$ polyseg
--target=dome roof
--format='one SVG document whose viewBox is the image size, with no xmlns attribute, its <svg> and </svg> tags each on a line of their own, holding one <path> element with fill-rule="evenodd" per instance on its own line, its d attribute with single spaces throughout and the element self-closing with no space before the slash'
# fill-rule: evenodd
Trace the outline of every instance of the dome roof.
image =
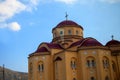
<svg viewBox="0 0 120 80">
<path fill-rule="evenodd" d="M 81 27 L 79 28 L 83 29 L 83 27 L 79 25 L 75 22 L 70 20 L 65 20 L 61 22 L 54 28 L 53 27 L 53 31 L 55 28 L 60 28 L 65 26 L 66 25 L 73 25 L 77 27 Z"/>
<path fill-rule="evenodd" d="M 100 42 L 93 38 L 88 38 L 82 43 L 84 44 L 80 45 L 84 47 L 85 46 L 103 46 Z"/>
<path fill-rule="evenodd" d="M 89 38 L 85 38 L 78 41 L 72 44 L 70 47 L 77 46 L 85 47 L 92 46 L 104 46 L 102 44 L 95 39 L 90 37 Z"/>
<path fill-rule="evenodd" d="M 36 49 L 38 50 L 34 53 L 43 52 L 49 52 L 47 48 L 43 47 L 39 48 L 41 49 Z"/>
<path fill-rule="evenodd" d="M 33 53 L 28 56 L 30 56 L 35 55 L 44 54 L 43 52 L 49 52 L 49 51 L 46 47 L 46 46 L 51 49 L 64 49 L 58 44 L 52 43 L 48 43 L 44 42 L 40 44 L 37 50 Z M 39 47 L 43 44 L 47 45 L 45 46 Z M 40 52 L 41 52 L 41 53 L 40 54 Z"/>
<path fill-rule="evenodd" d="M 54 43 L 50 43 L 44 42 L 40 44 L 38 48 L 38 50 L 41 45 L 42 44 L 46 44 L 49 48 L 56 49 L 62 49 L 62 47 L 58 44 Z"/>
<path fill-rule="evenodd" d="M 120 45 L 120 41 L 114 40 L 112 40 L 108 42 L 107 41 L 106 46 L 116 45 Z"/>
<path fill-rule="evenodd" d="M 65 25 L 74 25 L 78 26 L 78 24 L 77 23 L 70 20 L 66 20 L 61 22 L 57 25 L 59 27 Z"/>
</svg>

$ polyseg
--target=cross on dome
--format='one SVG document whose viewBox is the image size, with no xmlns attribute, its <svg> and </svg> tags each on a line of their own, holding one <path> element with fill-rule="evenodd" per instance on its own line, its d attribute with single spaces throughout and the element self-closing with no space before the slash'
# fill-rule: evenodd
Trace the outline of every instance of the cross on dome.
<svg viewBox="0 0 120 80">
<path fill-rule="evenodd" d="M 65 16 L 66 20 L 68 20 L 68 16 L 67 11 Z"/>
<path fill-rule="evenodd" d="M 112 35 L 111 37 L 113 41 L 114 37 L 114 36 Z"/>
</svg>

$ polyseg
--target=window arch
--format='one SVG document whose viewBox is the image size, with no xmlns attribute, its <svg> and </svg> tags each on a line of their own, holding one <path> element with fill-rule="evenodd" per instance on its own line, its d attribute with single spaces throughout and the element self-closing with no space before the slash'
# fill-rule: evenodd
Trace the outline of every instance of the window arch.
<svg viewBox="0 0 120 80">
<path fill-rule="evenodd" d="M 42 61 L 41 60 L 38 64 L 38 70 L 39 72 L 43 72 L 44 70 L 44 65 Z"/>
<path fill-rule="evenodd" d="M 61 61 L 63 59 L 60 57 L 58 57 L 54 60 L 57 61 Z"/>
</svg>

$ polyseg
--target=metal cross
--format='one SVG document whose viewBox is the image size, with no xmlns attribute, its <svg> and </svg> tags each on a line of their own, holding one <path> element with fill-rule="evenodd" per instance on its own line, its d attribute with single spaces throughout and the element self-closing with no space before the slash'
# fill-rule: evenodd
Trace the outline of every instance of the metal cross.
<svg viewBox="0 0 120 80">
<path fill-rule="evenodd" d="M 68 15 L 66 11 L 66 17 L 65 15 L 66 19 L 67 21 L 68 19 Z"/>
<path fill-rule="evenodd" d="M 114 37 L 114 36 L 112 35 L 111 37 L 113 41 Z"/>
</svg>

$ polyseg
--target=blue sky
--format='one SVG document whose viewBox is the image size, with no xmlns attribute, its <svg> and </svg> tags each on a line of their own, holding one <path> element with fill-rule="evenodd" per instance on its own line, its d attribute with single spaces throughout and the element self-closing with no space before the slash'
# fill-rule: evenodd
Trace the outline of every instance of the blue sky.
<svg viewBox="0 0 120 80">
<path fill-rule="evenodd" d="M 51 42 L 52 38 L 52 34 L 51 30 L 59 23 L 64 20 L 65 20 L 65 13 L 67 12 L 69 16 L 68 17 L 69 20 L 72 20 L 83 26 L 84 30 L 84 37 L 92 37 L 96 39 L 102 43 L 102 44 L 106 44 L 107 42 L 111 40 L 111 35 L 114 35 L 114 39 L 119 40 L 120 42 L 120 0 L 0 0 L 0 55 L 1 55 L 0 59 L 0 63 L 1 67 L 4 63 L 6 65 L 4 66 L 13 70 L 27 72 L 28 70 L 28 58 L 27 58 L 29 54 L 35 51 L 41 42 Z"/>
</svg>

